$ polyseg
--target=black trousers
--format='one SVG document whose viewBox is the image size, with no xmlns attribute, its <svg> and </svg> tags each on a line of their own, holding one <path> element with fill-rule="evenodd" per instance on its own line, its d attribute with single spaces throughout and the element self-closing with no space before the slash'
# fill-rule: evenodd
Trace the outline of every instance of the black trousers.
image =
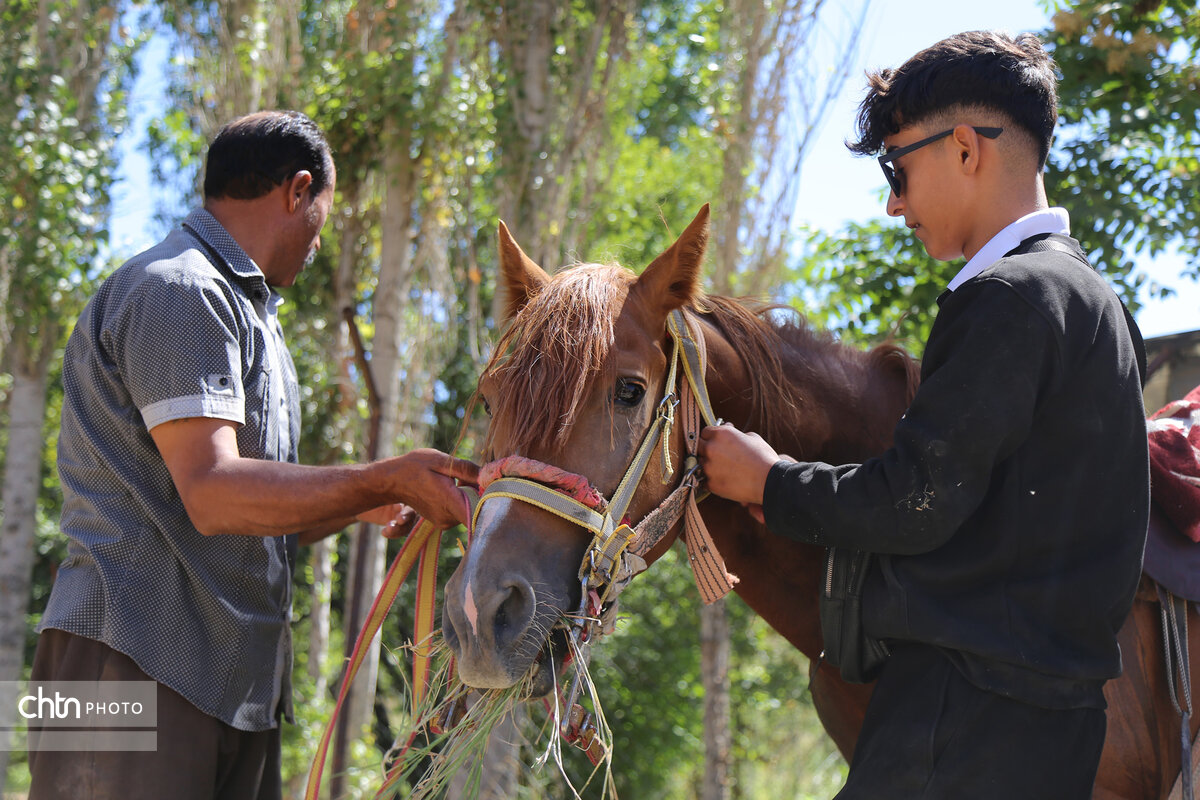
<svg viewBox="0 0 1200 800">
<path fill-rule="evenodd" d="M 30 753 L 31 800 L 278 800 L 282 797 L 280 728 L 256 732 L 240 731 L 204 713 L 168 687 L 157 684 L 157 752 L 69 752 L 47 751 Z M 49 628 L 40 635 L 31 676 L 33 680 L 112 680 L 151 681 L 130 658 L 100 642 Z"/>
<path fill-rule="evenodd" d="M 845 786 L 835 800 L 1041 800 L 1089 800 L 1106 734 L 1105 712 L 1099 709 L 1050 710 L 1033 706 L 980 689 L 971 684 L 936 647 L 912 644 L 897 647 L 883 671 L 869 705 Z"/>
</svg>

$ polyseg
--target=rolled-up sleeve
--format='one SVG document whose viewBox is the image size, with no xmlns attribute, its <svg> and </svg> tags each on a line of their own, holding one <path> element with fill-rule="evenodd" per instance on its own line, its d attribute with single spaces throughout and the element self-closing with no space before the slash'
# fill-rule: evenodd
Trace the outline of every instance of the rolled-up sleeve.
<svg viewBox="0 0 1200 800">
<path fill-rule="evenodd" d="M 128 299 L 104 333 L 103 340 L 148 430 L 170 420 L 195 417 L 225 419 L 240 424 L 245 423 L 245 393 L 242 380 L 242 358 L 233 302 L 219 286 L 201 281 L 159 281 L 143 283 Z"/>
</svg>

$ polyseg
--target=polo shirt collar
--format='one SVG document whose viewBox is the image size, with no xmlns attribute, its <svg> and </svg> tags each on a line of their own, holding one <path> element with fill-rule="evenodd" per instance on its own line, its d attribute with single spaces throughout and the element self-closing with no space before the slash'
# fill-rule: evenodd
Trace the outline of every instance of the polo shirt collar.
<svg viewBox="0 0 1200 800">
<path fill-rule="evenodd" d="M 1016 248 L 1026 239 L 1041 234 L 1070 234 L 1070 224 L 1068 212 L 1062 207 L 1053 207 L 1028 214 L 1009 224 L 985 244 L 965 265 L 948 285 L 948 291 L 953 291 Z"/>
<path fill-rule="evenodd" d="M 184 226 L 206 245 L 218 262 L 218 266 L 224 266 L 236 281 L 254 298 L 264 303 L 275 294 L 267 284 L 264 275 L 259 267 L 213 215 L 202 207 L 192 211 L 183 222 Z"/>
</svg>

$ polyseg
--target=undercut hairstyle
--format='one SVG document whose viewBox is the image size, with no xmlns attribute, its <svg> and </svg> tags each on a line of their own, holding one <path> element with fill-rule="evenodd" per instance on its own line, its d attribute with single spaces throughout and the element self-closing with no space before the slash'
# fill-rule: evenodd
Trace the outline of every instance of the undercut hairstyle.
<svg viewBox="0 0 1200 800">
<path fill-rule="evenodd" d="M 333 165 L 331 151 L 323 133 L 314 121 L 302 113 L 290 110 L 257 112 L 234 120 L 222 127 L 210 145 L 207 155 L 203 190 L 205 199 L 254 199 L 267 194 L 301 170 L 307 170 L 313 175 L 310 191 L 313 195 L 320 194 L 329 183 Z"/>
<path fill-rule="evenodd" d="M 878 155 L 886 137 L 897 133 L 904 127 L 964 110 L 991 111 L 1003 116 L 1029 136 L 1038 148 L 1039 169 L 1045 166 L 1057 118 L 1057 80 L 1055 64 L 1036 35 L 1025 33 L 1014 37 L 1004 32 L 976 31 L 953 35 L 916 54 L 898 68 L 868 72 L 868 93 L 860 105 L 857 117 L 857 141 L 847 141 L 847 148 L 860 155 Z"/>
</svg>

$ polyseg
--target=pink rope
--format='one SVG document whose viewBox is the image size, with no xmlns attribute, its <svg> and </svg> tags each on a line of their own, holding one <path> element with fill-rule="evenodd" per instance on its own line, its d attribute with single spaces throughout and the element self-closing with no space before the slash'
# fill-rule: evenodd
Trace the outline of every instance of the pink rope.
<svg viewBox="0 0 1200 800">
<path fill-rule="evenodd" d="M 485 493 L 489 484 L 500 477 L 525 478 L 554 489 L 586 506 L 602 513 L 607 505 L 603 497 L 590 483 L 586 477 L 533 459 L 511 455 L 486 464 L 481 467 L 479 478 L 479 488 L 481 495 Z"/>
</svg>

